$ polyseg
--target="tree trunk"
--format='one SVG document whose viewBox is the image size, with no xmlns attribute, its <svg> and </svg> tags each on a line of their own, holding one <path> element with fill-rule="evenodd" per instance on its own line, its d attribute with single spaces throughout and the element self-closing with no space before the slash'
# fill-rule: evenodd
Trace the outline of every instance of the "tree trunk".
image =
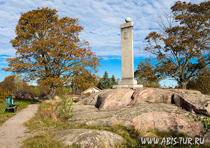
<svg viewBox="0 0 210 148">
<path fill-rule="evenodd" d="M 55 97 L 56 92 L 57 88 L 54 84 L 51 84 L 49 94 L 49 99 L 51 100 L 52 98 L 52 101 Z"/>
<path fill-rule="evenodd" d="M 186 82 L 181 82 L 181 87 L 182 89 L 186 89 Z"/>
</svg>

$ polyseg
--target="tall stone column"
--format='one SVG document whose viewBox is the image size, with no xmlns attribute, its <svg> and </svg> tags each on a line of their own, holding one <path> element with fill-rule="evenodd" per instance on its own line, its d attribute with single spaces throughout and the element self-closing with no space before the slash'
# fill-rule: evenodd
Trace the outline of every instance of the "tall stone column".
<svg viewBox="0 0 210 148">
<path fill-rule="evenodd" d="M 120 25 L 121 31 L 121 63 L 122 79 L 119 83 L 119 85 L 114 85 L 113 88 L 124 87 L 132 87 L 130 88 L 137 87 L 143 87 L 143 85 L 137 85 L 137 80 L 134 79 L 134 68 L 133 51 L 133 22 L 131 22 L 131 18 L 128 17 L 125 19 L 126 23 Z"/>
</svg>

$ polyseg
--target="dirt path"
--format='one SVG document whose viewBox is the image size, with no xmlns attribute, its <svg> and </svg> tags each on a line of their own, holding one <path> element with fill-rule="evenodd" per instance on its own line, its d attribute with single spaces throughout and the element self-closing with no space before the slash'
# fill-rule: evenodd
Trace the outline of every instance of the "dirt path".
<svg viewBox="0 0 210 148">
<path fill-rule="evenodd" d="M 0 148 L 18 148 L 24 143 L 22 143 L 29 135 L 28 133 L 24 133 L 25 130 L 27 130 L 27 127 L 26 127 L 22 124 L 30 118 L 34 116 L 38 109 L 39 105 L 40 104 L 30 104 L 32 105 L 28 105 L 28 107 L 24 109 L 19 112 L 14 116 L 9 119 L 1 126 L 0 127 Z"/>
</svg>

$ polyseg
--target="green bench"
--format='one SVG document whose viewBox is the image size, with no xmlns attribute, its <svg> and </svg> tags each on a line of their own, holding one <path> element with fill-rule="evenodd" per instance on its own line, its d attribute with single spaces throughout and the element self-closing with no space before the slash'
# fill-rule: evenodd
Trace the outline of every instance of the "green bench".
<svg viewBox="0 0 210 148">
<path fill-rule="evenodd" d="M 14 111 L 15 112 L 16 112 L 19 105 L 10 105 L 8 101 L 7 100 L 3 100 L 3 102 L 6 108 L 4 111 L 5 112 L 7 110 L 13 109 Z"/>
</svg>

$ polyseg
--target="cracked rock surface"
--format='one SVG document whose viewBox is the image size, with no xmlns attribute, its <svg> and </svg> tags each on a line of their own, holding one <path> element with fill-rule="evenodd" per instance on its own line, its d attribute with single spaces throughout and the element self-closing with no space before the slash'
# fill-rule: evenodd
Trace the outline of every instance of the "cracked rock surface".
<svg viewBox="0 0 210 148">
<path fill-rule="evenodd" d="M 185 116 L 190 112 L 192 116 L 198 114 L 204 116 L 209 116 L 210 112 L 210 104 L 207 108 L 205 105 L 210 103 L 210 95 L 204 95 L 197 91 L 178 89 L 169 89 L 147 88 L 139 88 L 135 89 L 125 88 L 119 88 L 115 89 L 109 89 L 103 90 L 80 101 L 72 106 L 73 110 L 72 114 L 72 118 L 69 119 L 69 122 L 86 124 L 88 126 L 93 126 L 95 125 L 108 127 L 112 125 L 112 121 L 116 120 L 126 126 L 131 126 L 136 129 L 140 129 L 146 127 L 159 130 L 167 130 L 177 132 L 182 132 L 187 134 L 193 138 L 199 136 L 202 129 L 202 125 L 201 122 L 194 122 L 194 120 L 189 120 Z M 208 136 L 205 138 L 208 139 Z"/>
</svg>

